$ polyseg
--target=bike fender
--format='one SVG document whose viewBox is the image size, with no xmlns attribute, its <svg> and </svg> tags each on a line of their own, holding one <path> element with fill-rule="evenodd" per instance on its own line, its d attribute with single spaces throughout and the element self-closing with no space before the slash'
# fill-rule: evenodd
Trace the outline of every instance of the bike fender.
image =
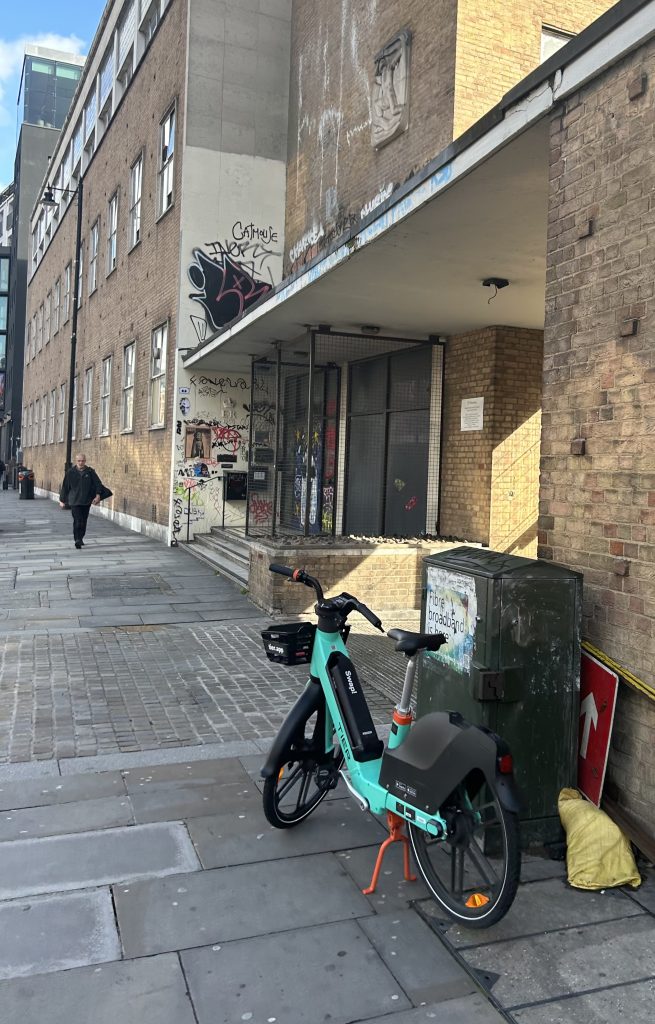
<svg viewBox="0 0 655 1024">
<path fill-rule="evenodd" d="M 291 709 L 273 743 L 265 763 L 260 772 L 261 777 L 265 779 L 271 777 L 279 767 L 280 762 L 299 730 L 304 730 L 304 726 L 308 718 L 316 712 L 324 698 L 320 682 L 312 679 Z"/>
<path fill-rule="evenodd" d="M 500 801 L 507 810 L 516 810 L 520 804 L 519 794 L 511 774 L 503 775 L 498 770 L 497 763 L 499 755 L 508 751 L 506 745 L 490 731 L 468 724 L 461 715 L 451 712 L 433 712 L 415 722 L 406 740 L 397 748 L 384 751 L 379 782 L 393 795 L 429 813 L 435 813 L 455 788 L 474 771 L 481 772 L 490 784 L 496 787 Z"/>
</svg>

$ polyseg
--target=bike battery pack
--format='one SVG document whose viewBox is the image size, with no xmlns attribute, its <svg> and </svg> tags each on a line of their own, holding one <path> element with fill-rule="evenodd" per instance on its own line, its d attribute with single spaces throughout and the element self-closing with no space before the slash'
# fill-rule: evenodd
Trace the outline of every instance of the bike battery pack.
<svg viewBox="0 0 655 1024">
<path fill-rule="evenodd" d="M 341 711 L 355 761 L 363 762 L 380 758 L 383 752 L 384 744 L 378 737 L 364 694 L 353 663 L 342 652 L 333 652 L 328 659 L 328 671 L 336 698 Z"/>
</svg>

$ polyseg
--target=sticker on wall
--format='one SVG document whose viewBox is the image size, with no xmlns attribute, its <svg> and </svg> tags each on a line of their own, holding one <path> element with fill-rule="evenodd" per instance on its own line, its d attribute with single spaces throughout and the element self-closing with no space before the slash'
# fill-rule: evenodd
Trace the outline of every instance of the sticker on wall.
<svg viewBox="0 0 655 1024">
<path fill-rule="evenodd" d="M 433 657 L 460 673 L 469 673 L 477 618 L 477 603 L 474 579 L 470 577 L 434 566 L 428 565 L 427 570 L 426 621 L 426 631 L 430 633 L 443 633 L 449 641 L 437 652 L 426 652 L 428 657 Z"/>
<path fill-rule="evenodd" d="M 184 396 L 180 401 L 179 406 L 180 410 L 185 417 L 189 414 L 191 407 L 191 403 L 189 399 Z"/>
<path fill-rule="evenodd" d="M 211 428 L 208 424 L 198 423 L 196 424 L 186 424 L 185 449 L 185 459 L 192 459 L 196 458 L 207 459 L 211 458 Z"/>
<path fill-rule="evenodd" d="M 190 392 L 190 387 L 186 386 L 181 386 L 177 388 L 180 395 L 188 395 Z"/>
</svg>

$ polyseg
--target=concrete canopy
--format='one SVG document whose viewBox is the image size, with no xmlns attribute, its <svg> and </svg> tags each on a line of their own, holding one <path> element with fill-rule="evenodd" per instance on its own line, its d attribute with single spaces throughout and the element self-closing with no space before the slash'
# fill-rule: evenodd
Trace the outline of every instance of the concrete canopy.
<svg viewBox="0 0 655 1024">
<path fill-rule="evenodd" d="M 310 325 L 328 324 L 335 330 L 357 331 L 365 324 L 379 325 L 382 334 L 415 337 L 456 334 L 496 324 L 542 329 L 544 320 L 548 183 L 548 120 L 543 118 L 370 242 L 362 244 L 331 270 L 327 265 L 329 256 L 297 277 L 287 298 L 283 283 L 275 294 L 228 329 L 185 359 L 186 367 L 205 370 L 226 369 L 249 356 L 272 353 L 273 342 L 295 339 Z M 506 278 L 511 283 L 494 297 L 494 289 L 481 284 L 488 277 Z"/>
</svg>

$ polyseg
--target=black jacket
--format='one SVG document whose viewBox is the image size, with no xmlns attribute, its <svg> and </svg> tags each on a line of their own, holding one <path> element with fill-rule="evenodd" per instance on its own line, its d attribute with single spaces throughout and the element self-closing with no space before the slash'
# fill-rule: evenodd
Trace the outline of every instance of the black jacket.
<svg viewBox="0 0 655 1024">
<path fill-rule="evenodd" d="M 102 485 L 99 477 L 93 468 L 87 465 L 80 471 L 74 466 L 67 471 L 60 491 L 59 500 L 68 506 L 91 505 L 95 497 L 100 495 Z"/>
</svg>

